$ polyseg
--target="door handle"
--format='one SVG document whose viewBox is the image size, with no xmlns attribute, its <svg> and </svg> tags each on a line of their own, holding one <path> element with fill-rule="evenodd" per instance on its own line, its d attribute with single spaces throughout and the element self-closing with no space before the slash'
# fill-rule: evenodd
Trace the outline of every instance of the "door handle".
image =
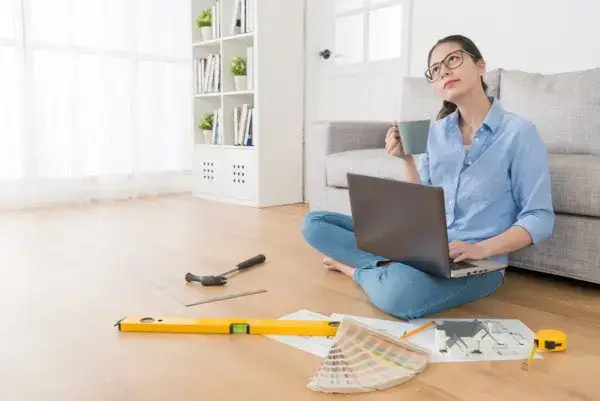
<svg viewBox="0 0 600 401">
<path fill-rule="evenodd" d="M 324 59 L 329 59 L 331 55 L 331 51 L 329 49 L 325 49 L 321 51 L 320 50 L 319 55 Z"/>
<path fill-rule="evenodd" d="M 327 59 L 328 59 L 332 56 L 335 58 L 343 57 L 343 54 L 337 53 L 332 53 L 329 49 L 325 49 L 321 51 L 320 50 L 319 54 L 322 58 Z"/>
</svg>

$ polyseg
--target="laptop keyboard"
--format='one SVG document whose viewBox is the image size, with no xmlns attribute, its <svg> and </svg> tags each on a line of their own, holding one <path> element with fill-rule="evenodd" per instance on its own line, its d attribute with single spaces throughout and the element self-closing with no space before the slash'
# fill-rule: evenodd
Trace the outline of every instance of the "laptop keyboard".
<svg viewBox="0 0 600 401">
<path fill-rule="evenodd" d="M 478 266 L 466 261 L 455 262 L 450 259 L 449 258 L 449 262 L 450 270 L 458 270 L 468 268 L 474 268 Z"/>
</svg>

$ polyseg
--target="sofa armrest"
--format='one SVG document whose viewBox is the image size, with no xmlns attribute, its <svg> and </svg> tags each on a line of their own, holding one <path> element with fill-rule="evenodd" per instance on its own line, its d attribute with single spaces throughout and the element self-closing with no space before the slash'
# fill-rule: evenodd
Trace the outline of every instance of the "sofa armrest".
<svg viewBox="0 0 600 401">
<path fill-rule="evenodd" d="M 385 137 L 391 123 L 379 121 L 360 122 L 356 121 L 335 121 L 326 123 L 327 137 L 327 155 L 346 151 L 368 149 L 381 149 L 385 147 Z"/>
</svg>

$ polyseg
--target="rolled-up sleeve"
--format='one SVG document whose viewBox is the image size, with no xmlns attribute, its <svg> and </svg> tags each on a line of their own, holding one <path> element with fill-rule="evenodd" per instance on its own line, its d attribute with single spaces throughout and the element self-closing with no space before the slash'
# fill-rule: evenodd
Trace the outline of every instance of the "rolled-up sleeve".
<svg viewBox="0 0 600 401">
<path fill-rule="evenodd" d="M 513 153 L 514 155 L 511 165 L 511 175 L 513 195 L 519 211 L 514 225 L 519 226 L 526 230 L 530 235 L 534 244 L 538 243 L 550 237 L 554 231 L 555 217 L 552 199 L 551 185 L 547 149 L 540 137 L 536 127 L 532 124 L 527 124 L 519 134 L 519 139 Z"/>
<path fill-rule="evenodd" d="M 424 153 L 418 155 L 417 170 L 422 184 L 431 185 L 431 180 L 429 164 L 429 150 L 432 145 L 432 140 L 433 136 L 432 132 L 433 130 L 433 126 L 434 125 L 430 126 L 427 140 L 427 144 Z"/>
<path fill-rule="evenodd" d="M 421 182 L 422 183 L 427 185 L 431 184 L 429 169 L 429 157 L 427 151 L 425 153 L 418 155 L 418 161 L 417 168 Z"/>
</svg>

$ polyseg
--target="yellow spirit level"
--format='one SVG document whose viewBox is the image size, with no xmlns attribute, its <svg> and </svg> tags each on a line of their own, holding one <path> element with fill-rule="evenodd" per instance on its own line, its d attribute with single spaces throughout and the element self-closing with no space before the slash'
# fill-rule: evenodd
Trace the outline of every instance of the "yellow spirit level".
<svg viewBox="0 0 600 401">
<path fill-rule="evenodd" d="M 130 332 L 190 333 L 203 334 L 232 334 L 281 335 L 317 336 L 335 336 L 340 323 L 337 321 L 307 320 L 248 319 L 240 318 L 198 318 L 150 317 L 125 317 L 115 324 L 119 331 Z"/>
</svg>

